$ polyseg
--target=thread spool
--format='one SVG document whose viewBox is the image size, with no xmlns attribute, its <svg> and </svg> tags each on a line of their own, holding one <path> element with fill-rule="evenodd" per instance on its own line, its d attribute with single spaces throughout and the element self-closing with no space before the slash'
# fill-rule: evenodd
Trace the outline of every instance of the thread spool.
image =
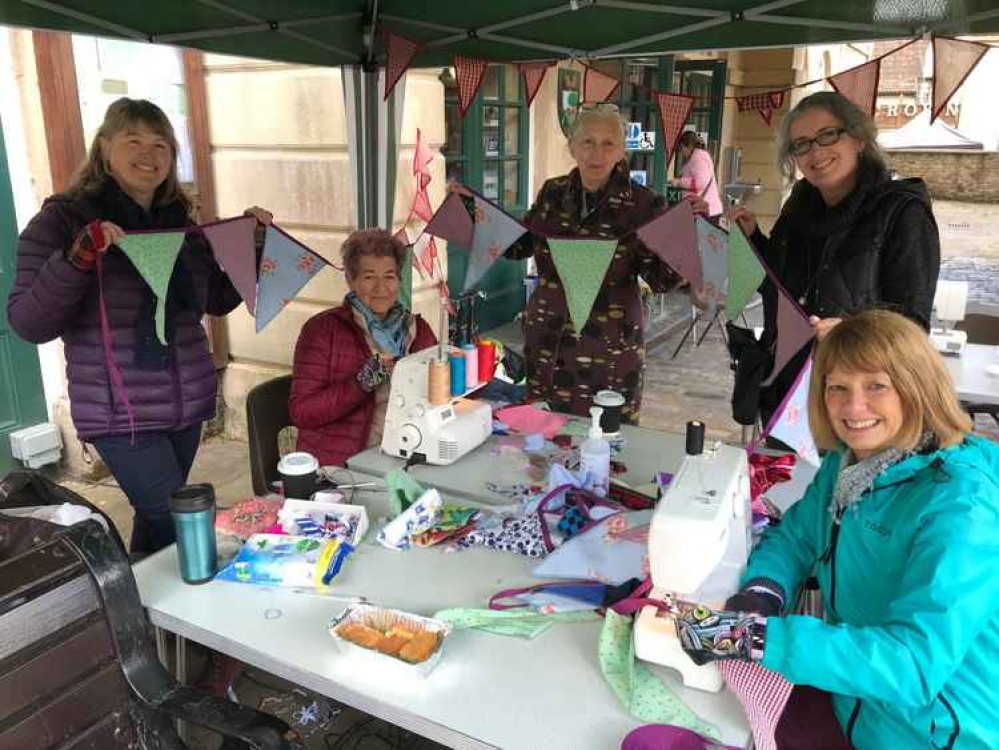
<svg viewBox="0 0 999 750">
<path fill-rule="evenodd" d="M 465 360 L 460 351 L 453 351 L 450 355 L 450 390 L 451 396 L 460 396 L 464 394 L 465 390 Z"/>
<path fill-rule="evenodd" d="M 450 399 L 450 366 L 448 360 L 434 360 L 429 363 L 428 394 L 428 399 L 431 405 L 439 406 L 447 404 Z"/>
<path fill-rule="evenodd" d="M 466 390 L 477 386 L 479 382 L 478 359 L 478 347 L 474 344 L 466 344 L 461 347 L 462 354 L 465 361 Z"/>
<path fill-rule="evenodd" d="M 478 380 L 482 383 L 488 383 L 492 378 L 494 373 L 496 361 L 496 353 L 495 342 L 491 341 L 480 341 L 478 344 Z"/>
</svg>

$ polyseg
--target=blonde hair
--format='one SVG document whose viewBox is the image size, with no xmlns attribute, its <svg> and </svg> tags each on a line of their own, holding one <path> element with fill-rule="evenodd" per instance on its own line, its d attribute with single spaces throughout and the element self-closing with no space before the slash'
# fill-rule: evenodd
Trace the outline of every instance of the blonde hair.
<svg viewBox="0 0 999 750">
<path fill-rule="evenodd" d="M 931 345 L 925 331 L 912 321 L 895 312 L 874 309 L 862 312 L 837 324 L 818 346 L 814 361 L 808 397 L 808 414 L 812 433 L 818 449 L 830 449 L 840 442 L 833 429 L 824 401 L 826 378 L 836 367 L 851 372 L 885 372 L 900 399 L 903 413 L 902 425 L 894 441 L 894 446 L 906 450 L 914 448 L 927 430 L 933 433 L 939 446 L 946 447 L 959 443 L 972 428 L 972 421 L 961 408 L 951 377 L 940 355 Z"/>
<path fill-rule="evenodd" d="M 106 145 L 115 135 L 137 124 L 142 124 L 161 137 L 170 145 L 172 156 L 167 176 L 154 192 L 153 205 L 164 205 L 179 201 L 189 214 L 192 208 L 192 202 L 181 186 L 177 174 L 178 143 L 172 126 L 166 114 L 153 102 L 122 97 L 113 102 L 107 109 L 104 119 L 91 144 L 87 158 L 75 175 L 66 193 L 75 198 L 89 198 L 100 192 L 109 179 L 114 179 L 110 173 Z"/>
</svg>

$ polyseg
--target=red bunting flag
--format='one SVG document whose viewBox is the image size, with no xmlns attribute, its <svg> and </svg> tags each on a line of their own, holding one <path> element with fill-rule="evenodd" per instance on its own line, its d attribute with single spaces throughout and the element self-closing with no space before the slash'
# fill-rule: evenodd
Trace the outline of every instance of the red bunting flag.
<svg viewBox="0 0 999 750">
<path fill-rule="evenodd" d="M 963 83 L 990 47 L 986 44 L 933 35 L 932 40 L 933 64 L 934 69 L 931 123 L 941 114 L 952 96 Z"/>
<path fill-rule="evenodd" d="M 583 81 L 583 102 L 602 102 L 610 98 L 616 91 L 620 84 L 619 80 L 596 69 L 589 66 L 584 66 L 585 70 Z"/>
<path fill-rule="evenodd" d="M 384 99 L 388 98 L 399 79 L 408 68 L 420 47 L 419 43 L 391 32 L 385 32 L 386 48 L 386 67 L 385 72 Z"/>
<path fill-rule="evenodd" d="M 454 55 L 453 64 L 455 68 L 458 88 L 460 114 L 462 119 L 471 105 L 480 86 L 488 65 L 488 61 L 481 59 L 467 57 L 459 55 Z"/>
<path fill-rule="evenodd" d="M 671 157 L 694 103 L 694 97 L 678 94 L 655 92 L 660 114 L 660 123 L 663 135 L 663 141 L 667 160 Z"/>
<path fill-rule="evenodd" d="M 542 83 L 546 73 L 553 63 L 545 62 L 538 63 L 522 63 L 517 66 L 523 76 L 526 92 L 527 106 L 530 107 Z"/>
<path fill-rule="evenodd" d="M 433 153 L 422 137 L 421 129 L 417 127 L 417 135 L 414 153 L 413 174 L 418 177 L 418 189 L 425 189 L 431 180 L 431 175 L 430 166 L 433 160 Z"/>
<path fill-rule="evenodd" d="M 867 63 L 857 66 L 827 79 L 834 89 L 870 116 L 874 116 L 880 73 L 880 59 L 876 59 Z"/>
<path fill-rule="evenodd" d="M 785 90 L 767 92 L 736 97 L 737 104 L 740 112 L 755 111 L 760 115 L 768 127 L 772 124 L 772 114 L 783 106 L 785 95 Z"/>
<path fill-rule="evenodd" d="M 419 253 L 420 262 L 427 275 L 432 279 L 434 275 L 434 265 L 438 256 L 435 237 L 428 235 L 428 240 L 422 244 L 423 246 Z"/>
</svg>

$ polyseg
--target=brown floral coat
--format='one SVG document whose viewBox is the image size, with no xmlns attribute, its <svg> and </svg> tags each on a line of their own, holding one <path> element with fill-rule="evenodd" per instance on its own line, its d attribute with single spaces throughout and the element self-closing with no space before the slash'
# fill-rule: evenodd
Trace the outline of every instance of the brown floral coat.
<svg viewBox="0 0 999 750">
<path fill-rule="evenodd" d="M 567 175 L 546 181 L 523 221 L 531 230 L 506 252 L 507 257 L 522 259 L 534 256 L 540 281 L 525 311 L 525 355 L 529 398 L 548 401 L 553 410 L 587 416 L 595 393 L 607 388 L 620 392 L 626 398 L 621 420 L 637 425 L 642 393 L 644 363 L 643 310 L 638 282 L 639 275 L 655 291 L 665 292 L 677 284 L 682 278 L 640 241 L 634 231 L 666 209 L 664 197 L 631 182 L 626 163 L 617 164 L 604 191 L 586 216 L 581 218 L 582 186 L 577 168 Z M 566 300 L 545 236 L 570 236 L 620 239 L 588 320 L 578 335 L 573 327 Z"/>
</svg>

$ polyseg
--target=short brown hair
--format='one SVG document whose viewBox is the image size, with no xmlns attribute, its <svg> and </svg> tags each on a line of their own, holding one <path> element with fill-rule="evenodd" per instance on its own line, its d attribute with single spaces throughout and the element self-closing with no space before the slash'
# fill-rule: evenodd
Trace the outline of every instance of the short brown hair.
<svg viewBox="0 0 999 750">
<path fill-rule="evenodd" d="M 407 253 L 407 248 L 402 242 L 387 231 L 379 228 L 369 228 L 358 230 L 349 235 L 341 247 L 341 254 L 348 279 L 354 279 L 357 274 L 361 255 L 371 255 L 377 257 L 394 257 L 397 271 L 401 277 Z"/>
<path fill-rule="evenodd" d="M 684 147 L 689 148 L 694 150 L 699 149 L 705 149 L 706 145 L 701 138 L 698 133 L 692 130 L 686 130 L 681 136 L 679 140 L 679 144 Z"/>
<path fill-rule="evenodd" d="M 972 428 L 971 420 L 961 408 L 951 377 L 940 355 L 932 346 L 925 331 L 913 321 L 893 311 L 872 309 L 853 316 L 836 325 L 818 346 L 814 361 L 808 399 L 808 411 L 811 430 L 818 449 L 830 449 L 840 442 L 833 430 L 824 399 L 826 377 L 837 367 L 852 372 L 883 372 L 887 374 L 900 399 L 903 412 L 903 422 L 894 444 L 905 451 L 914 448 L 927 429 L 933 433 L 939 446 L 946 447 L 959 443 Z"/>
<path fill-rule="evenodd" d="M 106 111 L 104 119 L 91 144 L 87 158 L 75 175 L 66 193 L 75 198 L 86 198 L 98 194 L 109 179 L 113 179 L 108 168 L 108 157 L 105 151 L 105 144 L 118 133 L 137 124 L 143 124 L 170 144 L 172 155 L 167 176 L 154 192 L 153 205 L 165 205 L 178 201 L 183 205 L 187 213 L 191 212 L 192 204 L 190 199 L 181 187 L 177 174 L 178 143 L 172 125 L 164 111 L 152 102 L 122 97 L 113 102 Z"/>
</svg>

